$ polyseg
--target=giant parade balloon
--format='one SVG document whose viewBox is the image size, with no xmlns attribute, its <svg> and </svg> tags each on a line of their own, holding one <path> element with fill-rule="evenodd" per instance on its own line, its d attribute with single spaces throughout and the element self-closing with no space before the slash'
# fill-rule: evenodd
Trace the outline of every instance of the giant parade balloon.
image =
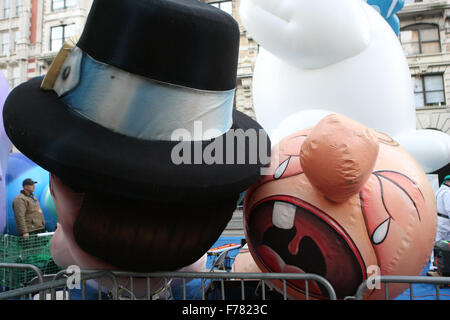
<svg viewBox="0 0 450 320">
<path fill-rule="evenodd" d="M 393 15 L 401 6 L 401 1 L 384 1 L 390 5 L 381 5 L 382 1 L 369 1 L 373 6 L 362 0 L 306 0 L 288 1 L 242 0 L 240 10 L 241 19 L 250 36 L 261 45 L 254 72 L 253 83 L 253 96 L 256 119 L 267 130 L 274 145 L 286 136 L 316 123 L 326 115 L 332 113 L 342 114 L 380 132 L 390 135 L 406 148 L 421 165 L 425 172 L 432 172 L 450 163 L 450 137 L 445 133 L 430 129 L 416 130 L 416 120 L 414 95 L 408 63 L 399 40 L 393 30 L 397 29 Z"/>
<path fill-rule="evenodd" d="M 247 242 L 256 266 L 247 265 L 246 269 L 278 273 L 313 273 L 326 278 L 332 285 L 339 299 L 354 295 L 360 285 L 374 275 L 393 276 L 418 276 L 425 268 L 434 244 L 436 229 L 436 205 L 434 195 L 425 173 L 409 153 L 390 137 L 367 127 L 342 115 L 332 114 L 322 119 L 315 127 L 296 132 L 280 141 L 272 150 L 271 166 L 261 180 L 246 192 L 244 207 L 244 225 Z M 305 299 L 305 281 L 288 280 L 286 288 L 289 299 Z M 310 297 L 317 299 L 329 298 L 326 290 L 313 281 L 309 281 Z M 364 299 L 385 299 L 384 285 L 371 287 Z M 408 288 L 406 284 L 389 284 L 389 298 L 394 298 Z M 279 280 L 270 283 L 277 291 L 283 292 L 283 282 Z"/>
<path fill-rule="evenodd" d="M 4 233 L 6 226 L 6 221 L 7 217 L 6 210 L 7 206 L 6 201 L 6 184 L 5 180 L 7 164 L 8 157 L 12 147 L 12 144 L 5 132 L 3 122 L 3 115 L 1 111 L 0 114 L 0 234 Z M 0 72 L 0 111 L 4 110 L 3 109 L 3 105 L 10 91 L 10 88 L 8 82 L 4 76 L 2 72 Z"/>
</svg>

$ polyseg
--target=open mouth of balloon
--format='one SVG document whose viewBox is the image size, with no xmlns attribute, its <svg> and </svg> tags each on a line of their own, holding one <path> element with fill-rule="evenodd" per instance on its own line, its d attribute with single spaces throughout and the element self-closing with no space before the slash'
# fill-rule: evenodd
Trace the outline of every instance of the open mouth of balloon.
<svg viewBox="0 0 450 320">
<path fill-rule="evenodd" d="M 269 272 L 294 273 L 312 273 L 326 278 L 334 288 L 338 298 L 343 298 L 354 294 L 359 286 L 366 277 L 364 262 L 354 242 L 341 226 L 328 214 L 306 202 L 292 196 L 274 196 L 263 200 L 256 204 L 251 211 L 247 227 L 250 240 L 260 262 Z M 314 297 L 324 299 L 328 298 L 328 292 L 319 284 L 309 280 L 309 294 Z M 305 293 L 305 280 L 288 280 L 287 285 L 294 290 Z"/>
</svg>

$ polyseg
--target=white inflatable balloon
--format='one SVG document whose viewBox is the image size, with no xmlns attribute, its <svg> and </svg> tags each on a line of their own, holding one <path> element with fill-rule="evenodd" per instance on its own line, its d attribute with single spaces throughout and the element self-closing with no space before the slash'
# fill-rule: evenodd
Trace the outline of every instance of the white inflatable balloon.
<svg viewBox="0 0 450 320">
<path fill-rule="evenodd" d="M 282 120 L 276 128 L 271 133 L 270 137 L 272 145 L 275 145 L 287 136 L 295 132 L 296 131 L 291 131 L 295 128 L 308 128 L 313 127 L 323 118 L 328 115 L 332 113 L 332 112 L 326 110 L 316 109 L 311 109 L 307 110 L 302 110 L 297 112 L 290 115 L 286 118 Z"/>
<path fill-rule="evenodd" d="M 240 11 L 241 20 L 249 33 L 261 46 L 255 67 L 253 81 L 253 95 L 256 118 L 276 144 L 280 132 L 290 134 L 317 122 L 322 117 L 304 111 L 317 110 L 324 115 L 331 113 L 342 114 L 392 137 L 404 146 L 419 162 L 427 173 L 436 170 L 450 162 L 450 136 L 442 132 L 416 131 L 416 119 L 412 81 L 406 57 L 399 41 L 392 29 L 380 14 L 363 0 L 242 0 Z M 307 117 L 306 121 L 301 120 L 302 115 Z"/>
<path fill-rule="evenodd" d="M 449 159 L 450 149 L 449 136 L 439 131 L 430 129 L 425 129 L 416 131 L 406 132 L 396 137 L 397 142 L 403 147 L 410 152 L 410 153 L 421 165 L 424 171 L 428 173 L 432 172 L 446 165 L 450 161 Z M 447 155 L 447 157 L 443 156 L 441 155 Z"/>
</svg>

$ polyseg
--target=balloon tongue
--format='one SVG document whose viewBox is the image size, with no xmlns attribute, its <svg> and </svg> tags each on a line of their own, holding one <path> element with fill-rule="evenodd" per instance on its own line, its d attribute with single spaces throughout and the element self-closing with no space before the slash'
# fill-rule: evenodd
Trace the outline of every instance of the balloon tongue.
<svg viewBox="0 0 450 320">
<path fill-rule="evenodd" d="M 302 235 L 298 232 L 297 232 L 293 240 L 289 243 L 288 248 L 289 252 L 293 255 L 297 255 L 298 253 L 300 241 L 302 237 Z"/>
</svg>

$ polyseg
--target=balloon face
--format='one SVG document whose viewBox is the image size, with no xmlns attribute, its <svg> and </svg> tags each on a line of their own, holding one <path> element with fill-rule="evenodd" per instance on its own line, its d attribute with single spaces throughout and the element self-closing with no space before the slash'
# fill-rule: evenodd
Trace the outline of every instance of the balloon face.
<svg viewBox="0 0 450 320">
<path fill-rule="evenodd" d="M 50 244 L 50 250 L 55 263 L 60 266 L 67 267 L 72 265 L 76 265 L 83 269 L 100 270 L 117 270 L 120 269 L 86 252 L 78 245 L 73 232 L 75 222 L 79 214 L 85 195 L 83 192 L 78 192 L 66 185 L 56 176 L 52 174 L 50 178 L 50 191 L 53 198 L 55 207 L 59 217 L 57 227 Z M 142 278 L 134 280 L 133 285 L 133 293 L 138 298 L 143 298 L 147 297 L 147 280 Z M 182 268 L 178 271 L 194 272 L 198 272 L 205 268 L 206 262 L 206 253 L 192 264 Z M 159 290 L 164 283 L 163 278 L 152 278 L 150 284 L 152 292 Z M 119 286 L 120 285 L 131 290 L 131 285 L 128 277 L 118 277 Z M 108 278 L 101 280 L 102 285 L 108 288 L 113 287 Z"/>
<path fill-rule="evenodd" d="M 420 275 L 427 262 L 433 246 L 436 229 L 435 198 L 425 174 L 418 164 L 405 150 L 389 137 L 378 132 L 373 132 L 378 140 L 378 154 L 373 169 L 369 166 L 370 174 L 364 178 L 365 182 L 346 199 L 339 202 L 333 201 L 325 194 L 329 186 L 315 187 L 310 180 L 311 173 L 303 169 L 301 156 L 305 151 L 304 145 L 308 143 L 308 136 L 315 134 L 314 130 L 303 130 L 287 137 L 273 148 L 270 174 L 265 176 L 247 192 L 244 207 L 244 225 L 249 248 L 258 267 L 264 272 L 314 273 L 323 276 L 331 283 L 340 299 L 355 294 L 359 285 L 370 276 L 373 270 L 379 270 L 380 275 Z M 304 281 L 287 281 L 287 294 L 294 299 L 303 299 L 305 287 Z M 319 299 L 327 299 L 326 292 L 318 285 L 309 281 L 310 296 Z M 382 285 L 380 290 L 372 290 L 366 295 L 365 299 L 384 299 L 384 290 Z M 389 294 L 392 299 L 407 288 L 403 285 L 389 285 Z M 284 288 L 281 282 L 273 281 L 272 285 L 280 291 Z M 313 140 L 318 145 L 328 143 L 327 138 Z M 342 144 L 352 144 L 346 139 L 349 135 L 342 135 Z M 330 165 L 339 160 L 330 156 Z M 359 153 L 353 165 L 358 167 Z M 358 150 L 363 155 L 365 150 Z"/>
</svg>

